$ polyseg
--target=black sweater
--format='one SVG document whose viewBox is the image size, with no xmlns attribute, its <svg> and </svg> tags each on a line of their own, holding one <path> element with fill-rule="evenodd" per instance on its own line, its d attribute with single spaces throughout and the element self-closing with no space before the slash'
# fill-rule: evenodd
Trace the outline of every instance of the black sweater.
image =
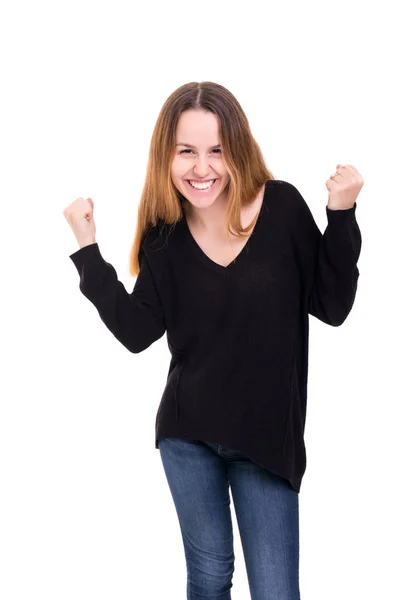
<svg viewBox="0 0 400 600">
<path fill-rule="evenodd" d="M 138 256 L 141 268 L 132 292 L 128 294 L 112 265 L 104 260 L 96 243 L 81 248 L 70 256 L 80 275 L 79 289 L 95 306 L 102 320 L 115 337 L 132 353 L 140 353 L 166 333 L 171 356 L 166 384 L 156 416 L 155 448 L 161 438 L 176 437 L 214 442 L 239 451 L 272 472 L 285 478 L 298 493 L 307 464 L 304 440 L 307 394 L 309 313 L 330 326 L 339 326 L 344 322 L 354 304 L 359 274 L 357 263 L 361 249 L 361 235 L 355 214 L 357 204 L 346 210 L 331 210 L 326 205 L 327 227 L 322 235 L 306 202 L 293 184 L 280 180 L 270 180 L 266 184 L 262 207 L 254 228 L 243 250 L 226 268 L 218 264 L 204 253 L 191 234 L 185 216 L 172 226 L 159 219 L 156 226 L 147 228 Z"/>
</svg>

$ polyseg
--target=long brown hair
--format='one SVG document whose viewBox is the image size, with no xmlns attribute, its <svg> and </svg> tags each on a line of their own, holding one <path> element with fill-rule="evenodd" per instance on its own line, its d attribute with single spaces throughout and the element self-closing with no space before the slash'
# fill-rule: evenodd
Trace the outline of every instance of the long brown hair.
<svg viewBox="0 0 400 600">
<path fill-rule="evenodd" d="M 140 270 L 139 257 L 140 248 L 145 232 L 151 227 L 155 227 L 159 218 L 169 225 L 174 224 L 184 216 L 180 199 L 181 195 L 173 183 L 170 173 L 171 166 L 175 151 L 177 122 L 182 112 L 191 109 L 201 109 L 215 114 L 219 120 L 219 133 L 223 159 L 230 178 L 226 187 L 227 195 L 227 233 L 239 236 L 249 231 L 253 226 L 257 217 L 244 229 L 241 225 L 241 207 L 251 203 L 256 197 L 265 181 L 275 178 L 265 164 L 260 148 L 252 134 L 248 120 L 240 104 L 231 92 L 221 85 L 213 82 L 205 81 L 184 84 L 175 90 L 167 99 L 161 109 L 151 139 L 145 182 L 138 208 L 136 230 L 130 253 L 129 271 L 132 276 L 137 276 Z"/>
</svg>

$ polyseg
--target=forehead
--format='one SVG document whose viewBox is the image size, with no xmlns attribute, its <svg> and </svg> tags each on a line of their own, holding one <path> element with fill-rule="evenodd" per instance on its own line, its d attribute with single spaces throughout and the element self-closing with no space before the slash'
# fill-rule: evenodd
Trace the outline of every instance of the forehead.
<svg viewBox="0 0 400 600">
<path fill-rule="evenodd" d="M 180 115 L 177 125 L 176 133 L 177 141 L 178 142 L 194 144 L 198 141 L 206 141 L 211 144 L 219 144 L 219 122 L 217 117 L 215 114 L 201 110 L 187 110 Z"/>
</svg>

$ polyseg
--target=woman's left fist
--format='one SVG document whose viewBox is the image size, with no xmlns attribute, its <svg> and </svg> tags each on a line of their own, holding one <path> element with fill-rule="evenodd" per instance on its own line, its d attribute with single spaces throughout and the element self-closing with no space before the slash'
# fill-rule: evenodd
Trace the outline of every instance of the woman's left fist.
<svg viewBox="0 0 400 600">
<path fill-rule="evenodd" d="M 355 167 L 348 165 L 343 166 L 339 164 L 337 166 L 336 173 L 329 178 L 325 183 L 329 193 L 328 203 L 327 207 L 332 210 L 342 210 L 352 208 L 364 183 L 363 179 Z"/>
</svg>

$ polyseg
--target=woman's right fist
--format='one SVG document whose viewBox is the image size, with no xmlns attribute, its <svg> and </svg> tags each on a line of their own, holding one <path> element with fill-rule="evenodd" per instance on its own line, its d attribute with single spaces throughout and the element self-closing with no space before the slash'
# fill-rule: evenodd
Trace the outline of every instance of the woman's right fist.
<svg viewBox="0 0 400 600">
<path fill-rule="evenodd" d="M 77 199 L 64 209 L 63 213 L 75 236 L 81 248 L 84 246 L 95 243 L 96 229 L 93 215 L 94 205 L 91 198 L 85 199 L 81 197 Z"/>
</svg>

